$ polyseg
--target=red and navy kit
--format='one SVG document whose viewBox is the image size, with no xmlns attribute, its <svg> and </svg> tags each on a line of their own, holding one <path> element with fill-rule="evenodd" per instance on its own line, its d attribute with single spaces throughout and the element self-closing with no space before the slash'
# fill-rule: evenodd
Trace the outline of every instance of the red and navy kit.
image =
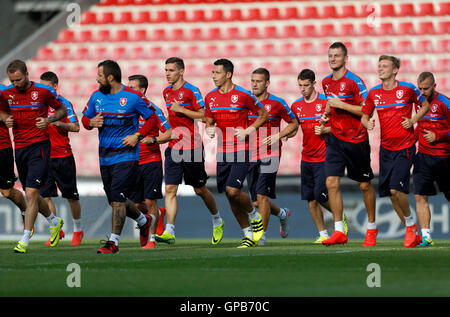
<svg viewBox="0 0 450 317">
<path fill-rule="evenodd" d="M 140 155 L 139 158 L 139 165 L 146 164 L 152 162 L 158 162 L 162 160 L 159 143 L 140 143 L 139 146 Z M 153 107 L 155 111 L 153 115 L 148 118 L 152 123 L 148 135 L 150 137 L 157 137 L 160 131 L 164 133 L 169 128 L 166 118 L 162 112 L 157 106 L 150 102 Z M 139 122 L 139 126 L 143 127 L 146 121 L 140 116 Z"/>
<path fill-rule="evenodd" d="M 235 153 L 239 151 L 243 151 L 248 150 L 248 141 L 239 141 L 235 136 L 234 128 L 239 128 L 246 129 L 249 125 L 248 116 L 250 111 L 254 113 L 258 112 L 262 105 L 250 92 L 239 86 L 235 85 L 233 89 L 226 93 L 221 93 L 217 87 L 205 96 L 205 117 L 214 118 L 218 131 L 218 142 L 217 151 L 220 153 Z"/>
<path fill-rule="evenodd" d="M 450 99 L 440 93 L 436 93 L 436 95 L 430 103 L 430 110 L 419 120 L 416 132 L 418 136 L 419 145 L 418 146 L 418 152 L 430 155 L 433 155 L 443 157 L 450 157 Z M 433 132 L 436 137 L 436 141 L 429 143 L 424 139 L 425 130 Z"/>
<path fill-rule="evenodd" d="M 298 121 L 303 134 L 302 153 L 302 161 L 311 162 L 321 162 L 325 161 L 326 147 L 325 138 L 326 140 L 326 135 L 315 135 L 315 127 L 320 125 L 320 120 L 325 109 L 327 101 L 326 95 L 319 93 L 317 97 L 314 101 L 308 102 L 302 97 L 297 100 L 292 104 L 291 109 Z"/>
<path fill-rule="evenodd" d="M 337 80 L 332 79 L 332 73 L 322 80 L 323 91 L 327 97 L 333 97 L 333 94 L 337 96 L 341 101 L 351 105 L 359 105 L 363 102 L 367 95 L 367 89 L 362 79 L 350 71 L 348 69 L 343 77 Z M 340 140 L 353 143 L 358 143 L 367 139 L 368 137 L 367 131 L 363 127 L 360 121 L 360 117 L 344 110 L 331 107 L 330 119 L 331 123 L 331 133 Z"/>
<path fill-rule="evenodd" d="M 261 144 L 262 140 L 269 136 L 280 132 L 281 119 L 288 123 L 292 121 L 295 117 L 288 105 L 283 99 L 269 93 L 266 99 L 261 102 L 269 114 L 269 121 L 260 127 L 257 131 L 255 143 L 250 135 L 250 145 L 249 143 L 251 153 L 250 158 L 251 161 L 268 158 L 274 156 L 281 157 L 281 148 L 282 144 L 281 139 L 278 143 L 271 146 L 266 146 Z M 253 124 L 258 117 L 257 113 L 249 110 L 249 125 Z"/>
<path fill-rule="evenodd" d="M 3 121 L 0 121 L 0 149 L 4 149 L 12 147 L 9 131 L 6 125 Z M 0 95 L 2 94 L 3 90 L 5 90 L 6 87 L 2 84 L 0 82 Z"/>
<path fill-rule="evenodd" d="M 170 141 L 168 146 L 171 148 L 183 150 L 194 149 L 202 147 L 202 140 L 200 135 L 198 126 L 196 121 L 182 114 L 171 111 L 171 103 L 177 101 L 180 105 L 180 106 L 192 111 L 197 111 L 204 108 L 204 102 L 201 94 L 198 88 L 187 82 L 185 82 L 179 89 L 174 90 L 171 85 L 165 88 L 163 92 L 163 96 L 168 110 L 168 119 L 173 131 L 172 135 L 177 138 Z"/>
<path fill-rule="evenodd" d="M 68 134 L 69 134 L 69 131 L 51 124 L 48 126 L 51 145 L 51 158 L 57 158 L 66 157 L 72 155 L 72 151 Z M 77 123 L 78 119 L 74 110 L 72 103 L 62 96 L 58 96 L 58 100 L 62 102 L 66 107 L 67 111 L 67 115 L 64 119 L 58 120 L 64 123 Z M 54 114 L 55 110 L 50 107 L 48 115 L 49 117 Z"/>
<path fill-rule="evenodd" d="M 47 118 L 49 107 L 56 109 L 64 105 L 57 98 L 55 91 L 48 86 L 39 83 L 31 82 L 31 86 L 26 91 L 22 93 L 12 85 L 6 87 L 0 96 L 0 111 L 9 112 L 12 116 L 14 121 L 13 128 L 13 132 L 15 147 L 17 149 L 42 141 L 49 140 L 49 135 L 48 128 L 40 129 L 36 127 L 36 119 L 40 117 Z"/>
<path fill-rule="evenodd" d="M 381 146 L 391 151 L 401 150 L 410 147 L 415 144 L 416 140 L 414 136 L 414 128 L 406 129 L 401 125 L 405 118 L 411 118 L 413 108 L 414 104 L 419 105 L 424 101 L 424 98 L 413 84 L 401 81 L 397 81 L 396 87 L 391 90 L 384 90 L 381 83 L 370 90 L 363 106 L 362 110 L 366 115 L 371 115 L 376 108 L 380 124 L 381 136 L 380 135 Z"/>
</svg>

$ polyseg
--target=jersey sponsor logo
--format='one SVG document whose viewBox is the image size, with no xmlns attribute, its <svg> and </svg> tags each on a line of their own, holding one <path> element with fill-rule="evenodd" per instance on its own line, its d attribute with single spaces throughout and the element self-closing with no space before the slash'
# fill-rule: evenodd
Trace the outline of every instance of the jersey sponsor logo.
<svg viewBox="0 0 450 317">
<path fill-rule="evenodd" d="M 39 96 L 37 91 L 32 91 L 31 94 L 31 99 L 33 100 L 37 100 Z"/>
<path fill-rule="evenodd" d="M 231 98 L 232 103 L 236 103 L 238 100 L 239 96 L 237 95 L 232 95 Z"/>
<path fill-rule="evenodd" d="M 120 100 L 120 104 L 121 106 L 125 106 L 127 102 L 127 98 L 121 98 Z"/>
<path fill-rule="evenodd" d="M 397 90 L 396 92 L 396 96 L 399 100 L 400 99 L 404 96 L 404 91 L 402 90 Z"/>
</svg>

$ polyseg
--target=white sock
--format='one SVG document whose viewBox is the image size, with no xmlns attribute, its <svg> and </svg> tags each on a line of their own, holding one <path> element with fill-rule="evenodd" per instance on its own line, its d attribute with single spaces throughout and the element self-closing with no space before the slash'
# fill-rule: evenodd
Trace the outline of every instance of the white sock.
<svg viewBox="0 0 450 317">
<path fill-rule="evenodd" d="M 169 232 L 170 234 L 175 236 L 175 225 L 173 224 L 166 224 L 165 229 L 165 230 Z"/>
<path fill-rule="evenodd" d="M 253 234 L 251 226 L 250 227 L 244 228 L 242 230 L 244 234 L 244 236 L 246 236 L 251 239 L 253 239 Z"/>
<path fill-rule="evenodd" d="M 73 219 L 74 227 L 74 232 L 78 232 L 82 231 L 81 224 L 81 218 L 79 219 Z"/>
<path fill-rule="evenodd" d="M 59 222 L 59 220 L 57 216 L 55 216 L 52 212 L 49 217 L 46 217 L 47 221 L 49 222 L 50 226 L 57 226 Z"/>
<path fill-rule="evenodd" d="M 405 222 L 407 227 L 412 226 L 415 224 L 414 220 L 412 215 L 408 216 L 410 217 L 405 217 Z"/>
<path fill-rule="evenodd" d="M 422 228 L 421 230 L 423 238 L 429 238 L 430 240 L 431 236 L 431 230 L 428 228 Z"/>
<path fill-rule="evenodd" d="M 344 221 L 339 221 L 335 222 L 335 231 L 341 231 L 339 232 L 345 233 L 343 222 Z"/>
<path fill-rule="evenodd" d="M 141 228 L 143 226 L 147 223 L 147 219 L 143 213 L 140 213 L 140 214 L 137 219 L 134 220 L 138 223 L 138 224 Z"/>
<path fill-rule="evenodd" d="M 319 232 L 319 235 L 323 237 L 327 237 L 328 238 L 329 237 L 328 232 L 326 229 L 324 230 Z"/>
<path fill-rule="evenodd" d="M 367 228 L 368 229 L 377 229 L 377 227 L 376 222 L 371 223 L 369 222 L 368 221 Z"/>
<path fill-rule="evenodd" d="M 28 245 L 29 245 L 29 241 L 31 233 L 32 232 L 28 230 L 24 230 L 24 233 L 20 241 L 24 242 Z"/>
<path fill-rule="evenodd" d="M 258 216 L 257 211 L 258 213 L 258 209 L 254 207 L 253 208 L 252 212 L 248 213 L 248 214 L 250 221 L 254 220 L 259 219 Z"/>
<path fill-rule="evenodd" d="M 280 208 L 280 211 L 277 216 L 280 219 L 285 219 L 287 215 L 287 211 L 283 208 Z"/>
<path fill-rule="evenodd" d="M 216 213 L 218 214 L 211 215 L 213 227 L 216 227 L 221 225 L 222 223 L 222 219 L 219 212 Z"/>
<path fill-rule="evenodd" d="M 109 240 L 109 241 L 113 241 L 117 247 L 119 244 L 120 235 L 115 234 L 111 233 Z"/>
<path fill-rule="evenodd" d="M 156 241 L 155 238 L 155 234 L 151 234 L 150 237 L 150 241 L 155 242 Z"/>
</svg>

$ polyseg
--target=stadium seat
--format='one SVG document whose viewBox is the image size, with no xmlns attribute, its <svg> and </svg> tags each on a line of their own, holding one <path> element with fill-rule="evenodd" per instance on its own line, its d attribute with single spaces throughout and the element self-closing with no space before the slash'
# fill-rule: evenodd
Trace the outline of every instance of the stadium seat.
<svg viewBox="0 0 450 317">
<path fill-rule="evenodd" d="M 322 56 L 327 55 L 329 47 L 332 44 L 331 41 L 327 40 L 323 41 L 321 41 L 317 46 L 317 50 L 316 54 L 318 54 Z"/>
<path fill-rule="evenodd" d="M 131 41 L 137 41 L 137 42 L 141 41 L 143 42 L 148 40 L 148 36 L 147 31 L 146 29 L 135 29 L 133 35 L 128 39 Z"/>
<path fill-rule="evenodd" d="M 154 23 L 160 23 L 169 22 L 168 13 L 166 10 L 160 10 L 156 12 L 156 17 L 153 18 L 151 22 Z"/>
<path fill-rule="evenodd" d="M 316 28 L 314 24 L 310 24 L 308 25 L 304 25 L 301 30 L 300 36 L 303 37 L 313 37 L 317 36 Z"/>
<path fill-rule="evenodd" d="M 142 46 L 135 46 L 137 47 L 130 48 L 127 57 L 132 60 L 142 59 L 146 59 L 146 51 L 144 47 Z"/>
<path fill-rule="evenodd" d="M 112 59 L 115 60 L 120 60 L 127 59 L 129 55 L 125 46 L 114 46 L 112 49 Z"/>
<path fill-rule="evenodd" d="M 202 48 L 199 47 L 199 45 L 189 45 L 186 49 L 185 56 L 186 54 L 186 58 L 192 59 L 193 58 L 197 58 L 203 55 L 201 51 L 203 51 Z"/>
<path fill-rule="evenodd" d="M 269 7 L 267 10 L 265 17 L 264 15 L 264 20 L 279 20 L 280 18 L 280 11 L 278 7 Z"/>
<path fill-rule="evenodd" d="M 322 7 L 322 12 L 320 16 L 321 18 L 325 19 L 334 18 L 338 17 L 336 7 L 333 5 L 326 5 Z"/>
<path fill-rule="evenodd" d="M 400 35 L 411 35 L 415 34 L 414 26 L 412 22 L 400 22 L 398 25 L 397 30 L 397 34 Z"/>
<path fill-rule="evenodd" d="M 187 20 L 187 15 L 186 10 L 175 10 L 174 13 L 174 17 L 169 21 L 172 22 L 177 23 L 186 22 Z"/>
<path fill-rule="evenodd" d="M 402 17 L 414 16 L 415 15 L 414 4 L 412 3 L 401 3 L 397 5 L 399 9 L 397 15 L 397 16 Z"/>
<path fill-rule="evenodd" d="M 206 20 L 205 15 L 205 11 L 202 9 L 196 9 L 192 11 L 192 16 L 189 20 L 188 18 L 188 22 L 204 22 Z"/>
<path fill-rule="evenodd" d="M 279 37 L 278 33 L 277 28 L 278 27 L 270 25 L 268 26 L 264 26 L 263 31 L 263 38 L 277 38 Z"/>
<path fill-rule="evenodd" d="M 301 42 L 299 50 L 299 53 L 303 55 L 311 55 L 315 54 L 316 50 L 315 46 L 312 41 L 304 41 L 306 42 Z"/>
<path fill-rule="evenodd" d="M 115 23 L 120 24 L 124 24 L 133 23 L 133 19 L 132 12 L 130 11 L 122 11 L 121 13 L 120 11 L 119 17 L 115 22 Z"/>
<path fill-rule="evenodd" d="M 164 56 L 163 48 L 160 46 L 151 46 L 149 50 L 149 58 L 153 59 L 157 59 L 165 57 Z"/>
<path fill-rule="evenodd" d="M 419 3 L 418 6 L 418 10 L 416 14 L 418 16 L 433 16 L 434 14 L 434 8 L 433 3 Z"/>
<path fill-rule="evenodd" d="M 262 50 L 257 49 L 254 43 L 248 43 L 243 45 L 242 50 L 244 56 L 256 56 L 261 55 L 262 52 L 263 54 Z"/>
<path fill-rule="evenodd" d="M 87 30 L 80 30 L 82 31 L 78 33 L 76 37 L 76 41 L 82 43 L 89 42 L 93 41 L 92 31 L 89 29 Z"/>
<path fill-rule="evenodd" d="M 169 34 L 169 40 L 174 41 L 179 41 L 184 40 L 184 29 L 182 28 L 175 28 L 171 30 Z"/>
<path fill-rule="evenodd" d="M 59 43 L 67 43 L 74 42 L 75 37 L 73 31 L 68 29 L 63 29 L 59 34 L 57 39 L 56 42 Z"/>
<path fill-rule="evenodd" d="M 373 42 L 374 41 L 368 40 L 362 40 L 364 41 L 359 41 L 355 46 L 355 53 L 358 54 L 364 55 L 365 54 L 370 54 L 374 53 Z"/>
<path fill-rule="evenodd" d="M 225 30 L 224 38 L 227 40 L 234 40 L 239 39 L 241 38 L 240 31 L 239 27 L 233 26 L 231 27 L 227 27 Z"/>
<path fill-rule="evenodd" d="M 342 18 L 350 18 L 357 17 L 356 10 L 355 11 L 355 6 L 351 4 L 350 5 L 346 4 L 341 6 L 341 12 L 339 16 Z"/>
<path fill-rule="evenodd" d="M 194 28 L 189 29 L 189 33 L 187 36 L 189 41 L 199 41 L 203 39 L 203 30 L 205 29 L 198 27 Z"/>
<path fill-rule="evenodd" d="M 222 21 L 224 20 L 223 11 L 220 9 L 215 9 L 211 10 L 211 15 L 208 17 L 206 17 L 206 21 L 209 22 L 217 22 Z"/>
<path fill-rule="evenodd" d="M 423 22 L 419 22 L 417 27 L 416 34 L 422 35 L 429 34 L 435 34 L 434 26 L 433 22 L 425 21 L 426 22 L 421 21 Z"/>
<path fill-rule="evenodd" d="M 294 38 L 298 37 L 297 28 L 295 25 L 285 25 L 282 30 L 282 32 L 281 36 L 284 38 Z"/>
<path fill-rule="evenodd" d="M 164 41 L 166 38 L 166 33 L 165 29 L 158 28 L 153 30 L 153 35 L 151 36 L 151 40 L 156 41 Z"/>
<path fill-rule="evenodd" d="M 96 13 L 88 10 L 88 11 L 83 12 L 80 23 L 83 24 L 96 24 L 97 22 L 97 17 Z"/>
<path fill-rule="evenodd" d="M 428 58 L 421 58 L 416 60 L 415 68 L 415 72 L 419 73 L 422 72 L 427 71 L 431 72 L 434 71 L 432 61 Z"/>
<path fill-rule="evenodd" d="M 142 24 L 145 23 L 149 23 L 151 22 L 151 18 L 150 13 L 149 11 L 144 11 L 142 10 L 137 12 L 137 16 L 135 20 L 134 19 L 134 23 Z"/>
<path fill-rule="evenodd" d="M 450 50 L 450 39 L 438 39 L 436 43 L 435 53 L 448 53 Z"/>
<path fill-rule="evenodd" d="M 236 57 L 240 55 L 239 52 L 239 48 L 234 44 L 226 44 L 223 49 L 223 54 L 224 52 L 225 56 Z"/>
<path fill-rule="evenodd" d="M 306 19 L 314 19 L 319 18 L 319 16 L 318 11 L 316 6 L 307 6 L 303 8 L 303 11 L 301 15 L 301 18 Z"/>
<path fill-rule="evenodd" d="M 358 33 L 357 34 L 361 36 L 372 36 L 376 34 L 377 29 L 374 27 L 366 23 L 363 23 L 359 25 Z"/>
<path fill-rule="evenodd" d="M 210 40 L 215 40 L 220 39 L 222 38 L 221 29 L 218 27 L 213 27 L 208 29 L 207 38 L 205 39 Z"/>
<path fill-rule="evenodd" d="M 281 17 L 281 19 L 287 19 L 285 20 L 292 19 L 298 19 L 299 17 L 299 15 L 297 7 L 286 7 L 284 13 Z"/>
<path fill-rule="evenodd" d="M 261 56 L 274 56 L 278 55 L 277 49 L 275 44 L 273 43 L 263 43 L 261 47 Z"/>
<path fill-rule="evenodd" d="M 446 20 L 448 21 L 438 21 L 437 24 L 436 33 L 439 34 L 444 34 L 449 35 L 450 33 L 450 20 Z"/>
<path fill-rule="evenodd" d="M 109 29 L 102 29 L 97 32 L 95 37 L 93 40 L 97 42 L 106 42 L 110 41 L 111 36 L 110 31 Z"/>
<path fill-rule="evenodd" d="M 227 10 L 228 14 L 229 15 L 225 17 L 225 21 L 239 21 L 243 20 L 242 13 L 241 9 L 237 8 L 233 8 L 229 10 Z"/>
<path fill-rule="evenodd" d="M 129 41 L 129 36 L 128 29 L 118 29 L 117 31 L 116 29 L 114 36 L 112 40 L 116 42 L 125 42 Z"/>
<path fill-rule="evenodd" d="M 98 24 L 110 24 L 114 23 L 114 16 L 113 12 L 103 12 L 100 17 L 98 21 Z"/>
<path fill-rule="evenodd" d="M 319 36 L 324 37 L 330 37 L 335 35 L 335 33 L 334 24 L 321 24 L 320 27 L 319 32 Z"/>
<path fill-rule="evenodd" d="M 436 70 L 434 71 L 443 72 L 450 72 L 450 58 L 440 58 L 436 60 Z"/>
<path fill-rule="evenodd" d="M 103 60 L 107 58 L 109 53 L 107 48 L 103 46 L 95 46 L 92 53 L 92 59 L 97 60 Z"/>
<path fill-rule="evenodd" d="M 341 23 L 340 26 L 339 35 L 344 37 L 348 36 L 352 36 L 356 35 L 355 29 L 353 23 Z"/>
<path fill-rule="evenodd" d="M 387 23 L 381 23 L 379 28 L 377 32 L 377 35 L 381 36 L 394 35 L 395 35 L 394 28 L 393 24 L 389 22 L 385 22 Z"/>
<path fill-rule="evenodd" d="M 92 57 L 90 53 L 90 51 L 88 47 L 77 47 L 75 50 L 73 57 L 76 60 L 84 60 L 91 59 Z"/>
<path fill-rule="evenodd" d="M 438 9 L 435 15 L 442 16 L 446 16 L 450 15 L 450 2 L 440 2 L 438 5 Z"/>
<path fill-rule="evenodd" d="M 70 47 L 58 46 L 59 47 L 54 50 L 53 58 L 56 60 L 70 60 L 72 57 L 72 55 Z"/>
<path fill-rule="evenodd" d="M 396 45 L 395 52 L 398 53 L 402 54 L 407 53 L 414 53 L 414 48 L 412 43 L 411 40 L 405 39 L 407 40 L 401 40 L 396 43 Z"/>
<path fill-rule="evenodd" d="M 259 28 L 255 26 L 249 26 L 245 28 L 244 33 L 244 38 L 249 39 L 253 39 L 260 38 L 261 35 L 259 31 Z"/>
<path fill-rule="evenodd" d="M 381 40 L 380 42 L 379 40 L 377 47 L 377 51 L 382 54 L 390 54 L 392 53 L 394 48 L 393 45 L 392 41 L 388 40 Z"/>
<path fill-rule="evenodd" d="M 299 46 L 295 44 L 297 43 L 288 42 L 286 42 L 281 44 L 280 52 L 280 55 L 288 56 L 291 55 L 296 56 L 301 53 L 298 47 Z"/>
<path fill-rule="evenodd" d="M 434 50 L 433 45 L 431 40 L 427 39 L 419 39 L 421 40 L 417 40 L 416 45 L 415 51 L 421 53 L 432 53 Z"/>
<path fill-rule="evenodd" d="M 380 17 L 393 17 L 397 14 L 395 14 L 395 10 L 394 5 L 390 3 L 385 3 L 387 4 L 381 4 L 380 7 Z"/>
<path fill-rule="evenodd" d="M 248 21 L 254 21 L 261 20 L 261 12 L 259 8 L 249 8 L 247 12 L 247 15 L 243 17 L 243 20 Z"/>
</svg>

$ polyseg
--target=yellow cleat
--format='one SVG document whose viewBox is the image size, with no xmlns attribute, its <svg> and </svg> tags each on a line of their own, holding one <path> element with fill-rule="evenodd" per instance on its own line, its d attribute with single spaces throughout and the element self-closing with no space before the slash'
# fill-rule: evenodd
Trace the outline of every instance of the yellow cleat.
<svg viewBox="0 0 450 317">
<path fill-rule="evenodd" d="M 58 217 L 58 225 L 56 226 L 50 226 L 50 245 L 51 247 L 55 247 L 59 242 L 61 236 L 60 235 L 61 228 L 63 227 L 64 221 L 61 219 L 63 218 Z"/>
<path fill-rule="evenodd" d="M 253 234 L 253 240 L 254 242 L 258 242 L 262 237 L 264 233 L 264 230 L 262 217 L 258 211 L 257 213 L 258 219 L 255 219 L 251 221 L 251 225 Z"/>
<path fill-rule="evenodd" d="M 327 239 L 329 238 L 324 236 L 320 236 L 313 242 L 316 244 L 322 244 L 322 240 L 323 241 Z"/>
<path fill-rule="evenodd" d="M 257 242 L 251 239 L 246 236 L 245 235 L 241 243 L 237 248 L 246 248 L 253 247 L 257 245 Z"/>
<path fill-rule="evenodd" d="M 216 245 L 221 242 L 221 241 L 223 237 L 223 232 L 224 222 L 223 219 L 221 225 L 214 227 L 213 230 L 212 244 L 215 245 Z"/>
<path fill-rule="evenodd" d="M 348 230 L 347 215 L 346 217 L 345 213 L 343 213 L 343 221 L 344 231 L 345 235 L 348 235 Z"/>
<path fill-rule="evenodd" d="M 166 230 L 161 234 L 163 235 L 155 235 L 155 240 L 158 242 L 163 242 L 169 244 L 174 244 L 175 242 L 175 236 L 171 234 Z"/>
<path fill-rule="evenodd" d="M 26 253 L 27 251 L 28 246 L 25 242 L 21 241 L 19 241 L 17 245 L 13 250 L 15 251 L 13 252 L 20 253 Z"/>
</svg>

